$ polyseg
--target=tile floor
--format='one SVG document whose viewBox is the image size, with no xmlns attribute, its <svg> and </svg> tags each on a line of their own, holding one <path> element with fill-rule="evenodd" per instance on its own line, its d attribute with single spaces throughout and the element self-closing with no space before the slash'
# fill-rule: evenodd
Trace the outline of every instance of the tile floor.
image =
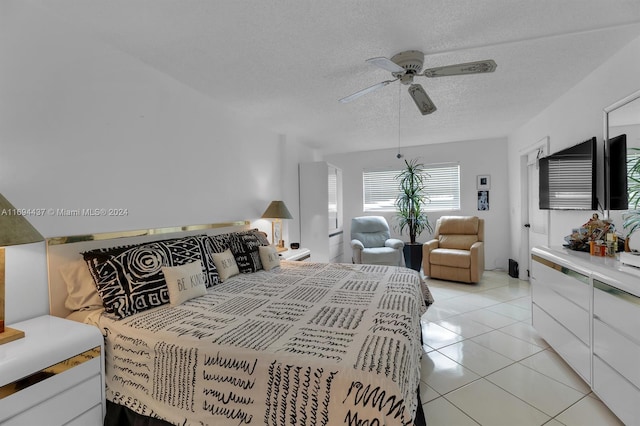
<svg viewBox="0 0 640 426">
<path fill-rule="evenodd" d="M 537 425 L 598 426 L 622 424 L 590 390 L 590 389 L 531 327 L 530 291 L 528 282 L 512 278 L 503 272 L 486 271 L 480 284 L 471 285 L 435 280 L 426 280 L 436 301 L 422 318 L 425 354 L 422 361 L 421 397 L 428 426 L 501 425 Z"/>
</svg>

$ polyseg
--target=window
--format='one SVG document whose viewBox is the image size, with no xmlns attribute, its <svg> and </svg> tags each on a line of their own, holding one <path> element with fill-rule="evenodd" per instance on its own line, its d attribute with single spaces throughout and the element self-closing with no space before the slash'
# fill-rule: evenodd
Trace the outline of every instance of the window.
<svg viewBox="0 0 640 426">
<path fill-rule="evenodd" d="M 428 201 L 426 205 L 426 211 L 460 210 L 460 166 L 456 164 L 441 164 L 437 165 L 425 165 L 426 176 Z M 399 190 L 399 182 L 395 179 L 401 170 L 386 170 L 382 171 L 363 171 L 363 186 L 364 200 L 363 211 L 368 212 L 374 212 L 395 211 L 395 203 Z"/>
</svg>

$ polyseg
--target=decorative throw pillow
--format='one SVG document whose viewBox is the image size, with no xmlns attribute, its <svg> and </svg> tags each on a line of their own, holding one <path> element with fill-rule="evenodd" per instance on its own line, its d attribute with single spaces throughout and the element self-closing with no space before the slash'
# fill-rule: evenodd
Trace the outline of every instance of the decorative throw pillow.
<svg viewBox="0 0 640 426">
<path fill-rule="evenodd" d="M 232 276 L 239 274 L 239 270 L 237 265 L 233 254 L 230 249 L 228 249 L 221 253 L 214 253 L 212 257 L 218 271 L 219 275 L 220 281 L 223 282 Z"/>
<path fill-rule="evenodd" d="M 236 261 L 238 268 L 241 273 L 250 273 L 255 272 L 263 268 L 262 265 L 258 248 L 264 245 L 269 245 L 265 237 L 256 229 L 247 231 L 237 232 L 230 234 L 230 247 Z"/>
<path fill-rule="evenodd" d="M 208 246 L 212 249 L 214 253 L 221 253 L 230 247 L 230 236 L 229 232 L 224 234 L 214 235 L 210 235 L 206 236 L 208 242 Z"/>
<path fill-rule="evenodd" d="M 165 304 L 170 302 L 167 286 L 162 271 L 162 266 L 180 266 L 203 258 L 203 251 L 200 238 L 194 236 L 177 239 L 158 241 L 139 245 L 129 248 L 120 248 L 111 252 L 98 252 L 94 251 L 85 253 L 85 260 L 93 277 L 104 305 L 106 312 L 114 314 L 117 318 L 123 318 L 141 311 Z M 204 269 L 202 273 L 209 274 Z"/>
<path fill-rule="evenodd" d="M 85 260 L 96 257 L 104 259 L 110 255 L 116 255 L 133 248 L 143 246 L 154 243 L 161 244 L 173 244 L 180 241 L 185 240 L 191 243 L 191 249 L 196 242 L 200 249 L 200 256 L 196 253 L 194 259 L 202 260 L 203 264 L 203 270 L 205 273 L 205 283 L 207 287 L 215 285 L 219 282 L 218 275 L 215 265 L 212 260 L 210 254 L 217 251 L 208 239 L 206 234 L 186 237 L 167 239 L 146 243 L 126 245 L 108 248 L 102 248 L 96 249 L 83 253 Z"/>
<path fill-rule="evenodd" d="M 103 304 L 102 300 L 97 290 L 96 285 L 86 264 L 81 258 L 77 260 L 60 266 L 60 272 L 67 288 L 67 297 L 65 301 L 65 307 L 72 311 L 88 310 L 102 308 Z"/>
<path fill-rule="evenodd" d="M 186 301 L 196 297 L 202 296 L 207 294 L 204 278 L 202 263 L 200 260 L 180 266 L 168 267 L 162 267 L 162 271 L 164 275 L 167 284 L 171 306 L 179 305 Z"/>
<path fill-rule="evenodd" d="M 276 267 L 280 267 L 280 257 L 275 247 L 271 246 L 259 246 L 259 252 L 260 258 L 264 269 L 268 271 Z"/>
</svg>

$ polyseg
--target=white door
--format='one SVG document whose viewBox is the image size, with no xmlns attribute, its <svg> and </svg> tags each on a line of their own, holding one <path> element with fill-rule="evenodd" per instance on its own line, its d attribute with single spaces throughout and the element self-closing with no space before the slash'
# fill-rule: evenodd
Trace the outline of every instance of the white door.
<svg viewBox="0 0 640 426">
<path fill-rule="evenodd" d="M 549 239 L 549 214 L 548 210 L 539 210 L 539 178 L 538 159 L 548 155 L 549 146 L 548 137 L 546 137 L 527 150 L 521 155 L 522 197 L 522 228 L 521 235 L 522 241 L 519 266 L 519 279 L 528 279 L 531 259 L 530 254 L 532 247 L 539 245 L 548 245 Z"/>
</svg>

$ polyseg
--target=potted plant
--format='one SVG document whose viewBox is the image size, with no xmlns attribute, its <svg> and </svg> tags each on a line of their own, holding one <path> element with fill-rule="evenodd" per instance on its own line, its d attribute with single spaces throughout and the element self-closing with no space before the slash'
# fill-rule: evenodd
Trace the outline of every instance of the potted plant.
<svg viewBox="0 0 640 426">
<path fill-rule="evenodd" d="M 629 208 L 634 208 L 623 215 L 624 221 L 622 227 L 628 231 L 625 248 L 628 248 L 630 236 L 640 227 L 640 211 L 638 208 L 640 204 L 640 155 L 635 155 L 629 160 L 628 175 Z M 640 148 L 629 148 L 639 154 L 640 152 Z"/>
<path fill-rule="evenodd" d="M 405 159 L 405 169 L 400 172 L 396 177 L 399 183 L 400 191 L 395 203 L 397 210 L 397 214 L 398 230 L 401 235 L 406 228 L 408 231 L 410 242 L 405 244 L 404 251 L 405 263 L 407 267 L 419 271 L 421 267 L 422 257 L 422 243 L 417 243 L 416 239 L 424 230 L 433 231 L 428 219 L 427 215 L 423 208 L 428 199 L 426 191 L 426 182 L 427 174 L 424 169 L 424 165 L 416 159 L 408 161 Z"/>
</svg>

